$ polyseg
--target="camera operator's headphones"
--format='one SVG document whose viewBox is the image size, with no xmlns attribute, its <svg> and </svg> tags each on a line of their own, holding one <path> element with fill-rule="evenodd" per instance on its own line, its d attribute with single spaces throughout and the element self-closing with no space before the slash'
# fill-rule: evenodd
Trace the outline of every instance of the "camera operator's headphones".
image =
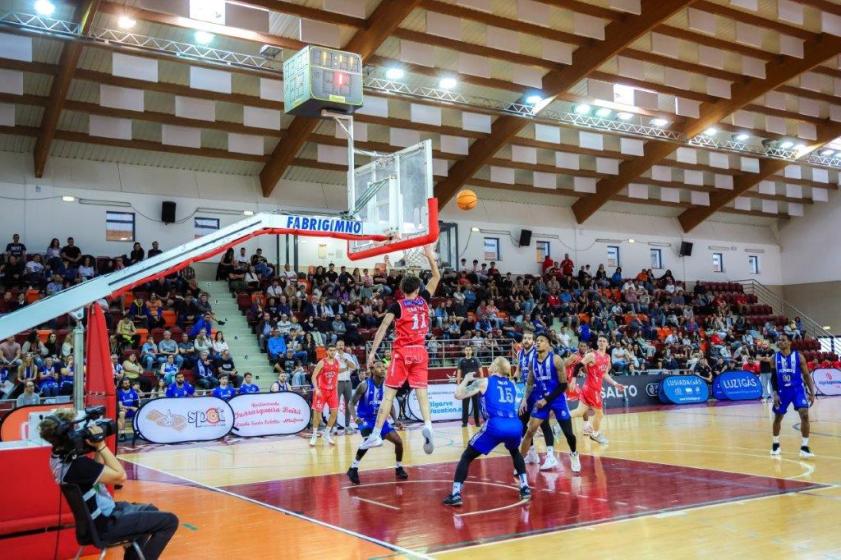
<svg viewBox="0 0 841 560">
<path fill-rule="evenodd" d="M 52 413 L 44 417 L 41 421 L 53 421 L 56 425 L 50 442 L 55 452 L 64 452 L 69 451 L 69 446 L 59 447 L 59 444 L 72 429 L 75 421 L 69 421 L 60 417 L 56 414 Z"/>
</svg>

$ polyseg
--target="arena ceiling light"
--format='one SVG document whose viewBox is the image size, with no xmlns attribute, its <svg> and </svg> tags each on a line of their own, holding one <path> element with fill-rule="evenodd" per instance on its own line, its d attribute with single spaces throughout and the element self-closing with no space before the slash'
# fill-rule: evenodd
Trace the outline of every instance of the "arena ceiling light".
<svg viewBox="0 0 841 560">
<path fill-rule="evenodd" d="M 442 77 L 439 82 L 439 86 L 441 89 L 450 90 L 454 89 L 458 85 L 458 81 L 452 77 Z"/>
<path fill-rule="evenodd" d="M 525 100 L 527 104 L 532 105 L 536 105 L 542 102 L 544 98 L 540 95 L 536 94 L 532 94 L 532 95 L 527 96 Z"/>
<path fill-rule="evenodd" d="M 55 5 L 48 0 L 37 0 L 34 4 L 34 8 L 37 14 L 48 17 L 53 15 L 55 9 Z"/>
<path fill-rule="evenodd" d="M 136 24 L 136 20 L 131 17 L 127 15 L 123 15 L 118 18 L 118 27 L 122 29 L 127 30 L 134 28 Z"/>
<path fill-rule="evenodd" d="M 821 156 L 826 157 L 832 156 L 835 152 L 834 150 L 830 149 L 824 149 L 826 150 L 822 150 L 820 153 Z"/>
<path fill-rule="evenodd" d="M 254 215 L 254 211 L 250 210 L 244 210 L 243 213 L 244 216 L 252 216 Z"/>
<path fill-rule="evenodd" d="M 605 107 L 601 107 L 596 110 L 595 115 L 598 117 L 602 118 L 606 118 L 610 117 L 612 113 L 611 109 Z"/>
<path fill-rule="evenodd" d="M 711 128 L 707 128 L 704 132 L 704 135 L 709 136 L 714 136 L 718 133 L 718 129 L 717 129 L 713 127 L 709 127 Z"/>
<path fill-rule="evenodd" d="M 73 196 L 67 195 L 63 195 L 60 199 L 64 202 L 75 202 L 76 200 L 77 199 Z"/>
<path fill-rule="evenodd" d="M 734 140 L 741 142 L 745 142 L 750 139 L 750 135 L 746 133 L 739 133 L 734 136 Z"/>
<path fill-rule="evenodd" d="M 398 80 L 402 79 L 405 75 L 405 71 L 401 68 L 395 67 L 391 67 L 386 70 L 385 74 L 387 79 L 392 80 Z"/>
<path fill-rule="evenodd" d="M 651 120 L 650 123 L 653 126 L 662 128 L 666 126 L 670 123 L 667 119 L 658 117 Z"/>
<path fill-rule="evenodd" d="M 574 112 L 579 115 L 588 115 L 591 111 L 591 106 L 587 104 L 579 104 L 574 106 Z"/>
<path fill-rule="evenodd" d="M 215 37 L 213 33 L 201 30 L 197 30 L 194 35 L 195 41 L 199 44 L 203 45 L 207 45 L 211 43 Z"/>
<path fill-rule="evenodd" d="M 794 146 L 794 142 L 787 140 L 782 142 L 781 142 L 779 146 L 782 149 L 786 149 L 784 150 L 790 149 Z"/>
<path fill-rule="evenodd" d="M 633 119 L 631 118 L 635 118 L 633 113 L 625 112 L 621 112 L 617 114 L 617 118 L 623 121 L 627 121 Z"/>
</svg>

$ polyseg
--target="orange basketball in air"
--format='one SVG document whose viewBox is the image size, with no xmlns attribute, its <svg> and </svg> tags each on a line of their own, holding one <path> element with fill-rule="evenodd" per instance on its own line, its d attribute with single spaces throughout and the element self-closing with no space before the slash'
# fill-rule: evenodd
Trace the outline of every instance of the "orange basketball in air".
<svg viewBox="0 0 841 560">
<path fill-rule="evenodd" d="M 478 202 L 478 198 L 474 191 L 467 189 L 465 189 L 458 192 L 456 199 L 457 204 L 460 209 L 465 210 L 470 210 L 475 208 Z"/>
</svg>

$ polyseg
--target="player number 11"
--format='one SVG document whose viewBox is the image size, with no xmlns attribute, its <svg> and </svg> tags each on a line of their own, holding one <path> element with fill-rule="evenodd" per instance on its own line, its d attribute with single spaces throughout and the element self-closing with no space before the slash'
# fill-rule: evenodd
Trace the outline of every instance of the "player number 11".
<svg viewBox="0 0 841 560">
<path fill-rule="evenodd" d="M 425 329 L 427 326 L 427 320 L 424 314 L 414 314 L 412 317 L 413 322 L 412 327 L 413 330 Z"/>
</svg>

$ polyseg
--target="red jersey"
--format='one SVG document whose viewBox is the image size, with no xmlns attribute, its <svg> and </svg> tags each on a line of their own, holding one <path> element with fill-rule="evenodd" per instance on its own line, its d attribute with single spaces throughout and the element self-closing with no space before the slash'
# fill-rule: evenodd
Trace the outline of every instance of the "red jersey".
<svg viewBox="0 0 841 560">
<path fill-rule="evenodd" d="M 325 357 L 322 361 L 322 368 L 318 376 L 318 387 L 323 392 L 330 392 L 335 390 L 337 386 L 337 380 L 339 372 L 339 360 L 335 359 L 332 361 Z"/>
<path fill-rule="evenodd" d="M 428 291 L 414 299 L 401 299 L 388 310 L 395 315 L 395 337 L 393 345 L 395 349 L 415 346 L 424 347 L 426 337 L 429 331 L 429 319 L 430 315 L 427 301 L 428 297 Z"/>
<path fill-rule="evenodd" d="M 566 367 L 566 373 L 568 386 L 566 394 L 567 396 L 567 400 L 578 400 L 580 390 L 576 382 L 576 368 L 583 358 L 583 355 L 577 352 L 568 357 L 568 364 Z"/>
<path fill-rule="evenodd" d="M 606 353 L 604 354 L 594 353 L 595 358 L 595 362 L 586 366 L 586 377 L 585 386 L 600 391 L 602 386 L 604 375 L 610 371 L 611 367 L 611 357 Z"/>
</svg>

